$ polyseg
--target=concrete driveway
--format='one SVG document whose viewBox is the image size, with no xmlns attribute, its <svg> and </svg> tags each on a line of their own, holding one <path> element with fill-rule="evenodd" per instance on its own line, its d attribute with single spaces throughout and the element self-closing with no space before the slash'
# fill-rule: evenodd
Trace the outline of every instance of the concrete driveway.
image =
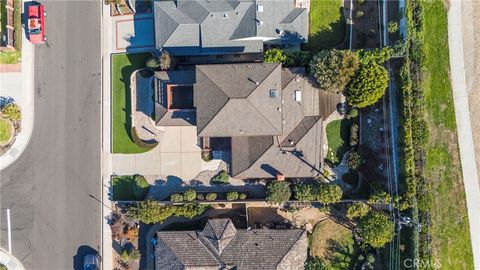
<svg viewBox="0 0 480 270">
<path fill-rule="evenodd" d="M 166 126 L 160 144 L 155 148 L 148 152 L 141 154 L 116 154 L 112 155 L 112 165 L 113 173 L 119 175 L 129 175 L 133 174 L 152 175 L 156 175 L 164 177 L 173 176 L 180 178 L 184 181 L 192 179 L 200 173 L 202 168 L 201 150 L 197 143 L 196 126 Z"/>
</svg>

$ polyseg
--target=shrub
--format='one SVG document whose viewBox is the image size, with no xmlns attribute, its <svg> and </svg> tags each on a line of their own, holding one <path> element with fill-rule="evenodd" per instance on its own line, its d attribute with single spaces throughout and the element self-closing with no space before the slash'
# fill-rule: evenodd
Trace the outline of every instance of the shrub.
<svg viewBox="0 0 480 270">
<path fill-rule="evenodd" d="M 209 201 L 213 201 L 217 199 L 217 194 L 215 193 L 208 193 L 206 196 L 206 200 Z"/>
<path fill-rule="evenodd" d="M 306 260 L 304 269 L 307 270 L 325 270 L 329 269 L 320 257 L 308 257 L 307 262 Z"/>
<path fill-rule="evenodd" d="M 273 48 L 266 51 L 265 50 L 264 57 L 264 62 L 269 63 L 285 63 L 287 59 L 287 56 L 283 50 L 277 48 Z"/>
<path fill-rule="evenodd" d="M 349 153 L 347 160 L 347 164 L 350 169 L 354 170 L 358 170 L 361 166 L 363 163 L 363 161 L 358 151 L 353 151 Z"/>
<path fill-rule="evenodd" d="M 226 197 L 227 200 L 230 201 L 237 200 L 239 196 L 238 192 L 231 191 L 233 192 L 227 192 Z"/>
<path fill-rule="evenodd" d="M 358 0 L 357 3 L 361 5 L 363 5 L 364 4 L 366 0 Z"/>
<path fill-rule="evenodd" d="M 365 216 L 370 210 L 369 206 L 366 204 L 362 202 L 355 202 L 348 208 L 346 216 L 350 219 L 361 217 Z"/>
<path fill-rule="evenodd" d="M 172 194 L 170 200 L 173 202 L 180 202 L 184 201 L 183 195 L 181 194 Z"/>
<path fill-rule="evenodd" d="M 355 15 L 357 17 L 355 18 L 360 18 L 364 17 L 364 12 L 360 10 L 358 11 L 357 11 Z"/>
<path fill-rule="evenodd" d="M 203 213 L 210 206 L 194 203 L 190 203 L 182 205 L 160 205 L 157 201 L 151 200 L 146 200 L 128 207 L 126 211 L 126 215 L 129 219 L 133 220 L 137 220 L 144 223 L 148 224 L 155 223 L 160 223 L 172 216 L 182 216 L 188 218 L 192 218 Z"/>
<path fill-rule="evenodd" d="M 391 35 L 392 34 L 396 33 L 399 29 L 399 25 L 397 21 L 390 21 L 388 24 L 388 31 Z"/>
<path fill-rule="evenodd" d="M 266 200 L 268 203 L 279 204 L 283 203 L 289 200 L 291 196 L 291 192 L 290 187 L 288 183 L 284 181 L 273 181 L 268 184 L 266 188 L 267 188 L 266 193 Z"/>
<path fill-rule="evenodd" d="M 388 243 L 392 241 L 394 234 L 394 224 L 385 214 L 375 211 L 370 211 L 369 213 L 359 219 L 358 225 L 359 235 L 363 240 L 367 244 L 368 244 L 374 248 L 380 248 L 384 246 Z"/>
<path fill-rule="evenodd" d="M 342 51 L 334 49 L 332 50 L 323 50 L 314 55 L 310 63 L 310 73 L 315 77 L 321 88 L 323 90 L 335 93 L 341 93 L 354 75 L 359 66 L 359 60 L 357 55 L 350 51 Z"/>
<path fill-rule="evenodd" d="M 223 170 L 218 173 L 218 174 L 211 178 L 211 182 L 214 184 L 228 184 L 229 182 L 229 178 L 230 178 L 226 170 Z"/>
<path fill-rule="evenodd" d="M 358 110 L 354 108 L 352 108 L 352 110 L 351 108 L 347 114 L 346 113 L 346 118 L 349 119 L 350 119 L 354 118 L 358 116 Z"/>
<path fill-rule="evenodd" d="M 167 51 L 163 49 L 161 55 L 159 59 L 159 68 L 162 70 L 166 70 L 170 69 L 171 65 L 171 59 L 170 55 Z"/>
<path fill-rule="evenodd" d="M 353 123 L 350 128 L 350 132 L 349 143 L 351 147 L 357 146 L 359 142 L 359 135 L 358 137 L 359 132 L 359 128 L 358 124 L 354 123 Z"/>
<path fill-rule="evenodd" d="M 322 203 L 327 204 L 336 203 L 340 201 L 342 197 L 343 193 L 341 187 L 335 184 L 325 183 L 323 183 L 318 186 L 318 190 L 316 192 L 316 200 Z"/>
<path fill-rule="evenodd" d="M 205 198 L 206 197 L 202 194 L 197 194 L 196 198 L 198 199 L 196 200 L 204 200 Z"/>
<path fill-rule="evenodd" d="M 185 201 L 194 201 L 196 199 L 196 195 L 197 195 L 195 190 L 191 189 L 186 190 L 183 194 L 183 197 Z"/>
<path fill-rule="evenodd" d="M 20 107 L 16 104 L 15 103 L 11 103 L 4 106 L 1 111 L 3 115 L 7 118 L 12 121 L 17 121 L 21 119 L 21 111 Z"/>
<path fill-rule="evenodd" d="M 313 55 L 311 52 L 307 51 L 287 51 L 286 54 L 287 58 L 284 64 L 287 67 L 307 67 L 312 59 Z"/>
<path fill-rule="evenodd" d="M 361 66 L 357 74 L 350 83 L 346 92 L 346 98 L 350 105 L 362 108 L 372 105 L 378 101 L 383 96 L 388 85 L 389 77 L 387 70 L 382 66 L 372 61 L 371 63 Z"/>
<path fill-rule="evenodd" d="M 132 188 L 134 196 L 137 200 L 144 200 L 148 193 L 150 186 L 150 185 L 143 175 L 134 175 L 134 183 Z"/>
<path fill-rule="evenodd" d="M 315 192 L 315 186 L 311 184 L 298 184 L 293 186 L 293 188 L 294 198 L 300 201 L 313 201 L 316 199 Z"/>
<path fill-rule="evenodd" d="M 247 194 L 245 193 L 240 193 L 238 197 L 240 200 L 245 200 L 247 198 Z"/>
<path fill-rule="evenodd" d="M 371 203 L 380 203 L 387 204 L 392 203 L 392 199 L 390 195 L 386 192 L 382 191 L 378 192 L 376 192 L 369 197 L 368 202 Z"/>
</svg>

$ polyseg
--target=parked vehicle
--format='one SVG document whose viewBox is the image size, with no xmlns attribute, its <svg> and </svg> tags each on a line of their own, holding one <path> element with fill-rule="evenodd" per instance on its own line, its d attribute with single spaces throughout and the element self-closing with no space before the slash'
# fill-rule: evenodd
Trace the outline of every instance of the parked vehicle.
<svg viewBox="0 0 480 270">
<path fill-rule="evenodd" d="M 35 2 L 28 7 L 28 16 L 27 25 L 28 39 L 34 44 L 41 44 L 46 41 L 45 30 L 45 21 L 46 13 L 44 9 L 44 5 Z"/>
<path fill-rule="evenodd" d="M 100 264 L 99 266 L 100 260 L 100 259 L 97 253 L 90 253 L 84 256 L 84 270 L 99 270 L 100 268 Z"/>
</svg>

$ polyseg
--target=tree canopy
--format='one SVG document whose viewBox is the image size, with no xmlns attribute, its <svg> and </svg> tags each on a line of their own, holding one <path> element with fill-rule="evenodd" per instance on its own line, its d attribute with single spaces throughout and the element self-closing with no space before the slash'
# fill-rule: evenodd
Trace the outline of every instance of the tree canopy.
<svg viewBox="0 0 480 270">
<path fill-rule="evenodd" d="M 359 232 L 360 237 L 368 244 L 374 248 L 380 248 L 384 246 L 388 243 L 392 241 L 394 234 L 394 223 L 385 214 L 375 211 L 371 211 L 364 216 L 359 218 L 358 226 Z"/>
<path fill-rule="evenodd" d="M 313 56 L 313 58 L 310 63 L 310 72 L 317 80 L 321 89 L 327 91 L 337 93 L 341 93 L 345 88 L 355 74 L 359 66 L 359 58 L 353 51 L 342 51 L 334 49 L 332 50 L 323 50 Z"/>
<path fill-rule="evenodd" d="M 285 202 L 289 200 L 291 196 L 291 192 L 290 187 L 288 183 L 284 181 L 273 181 L 267 185 L 266 198 L 267 202 L 280 204 Z"/>
</svg>

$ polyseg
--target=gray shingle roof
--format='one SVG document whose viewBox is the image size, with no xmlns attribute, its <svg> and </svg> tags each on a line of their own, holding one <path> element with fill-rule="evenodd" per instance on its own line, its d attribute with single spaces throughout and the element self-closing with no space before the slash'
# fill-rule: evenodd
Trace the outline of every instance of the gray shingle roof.
<svg viewBox="0 0 480 270">
<path fill-rule="evenodd" d="M 281 269 L 298 270 L 303 269 L 303 265 L 307 257 L 308 244 L 305 230 L 236 230 L 228 219 L 210 222 L 202 232 L 196 231 L 177 231 L 173 232 L 165 231 L 157 232 L 158 241 L 155 252 L 156 269 L 168 270 L 177 269 L 196 269 L 202 267 L 202 269 L 220 269 L 224 266 L 234 267 L 239 270 L 256 270 Z M 224 247 L 221 253 L 212 248 L 211 243 L 204 235 L 217 237 L 221 235 L 227 236 L 230 240 Z"/>
<path fill-rule="evenodd" d="M 167 48 L 172 55 L 187 55 L 233 53 L 253 53 L 263 51 L 263 39 L 271 43 L 273 39 L 280 43 L 305 42 L 308 35 L 308 15 L 305 9 L 295 8 L 294 0 L 216 0 L 212 1 L 206 0 L 166 0 L 154 2 L 156 46 L 160 48 Z M 264 5 L 264 12 L 258 12 L 256 5 Z M 289 34 L 285 33 L 295 33 L 295 35 Z"/>
<path fill-rule="evenodd" d="M 269 97 L 270 90 L 274 89 L 281 93 L 281 64 L 263 63 L 256 63 L 252 64 L 233 64 L 196 66 L 196 81 L 194 93 L 194 98 L 197 111 L 197 127 L 199 136 L 231 137 L 236 136 L 255 136 L 280 135 L 282 130 L 281 107 L 281 99 Z"/>
</svg>

